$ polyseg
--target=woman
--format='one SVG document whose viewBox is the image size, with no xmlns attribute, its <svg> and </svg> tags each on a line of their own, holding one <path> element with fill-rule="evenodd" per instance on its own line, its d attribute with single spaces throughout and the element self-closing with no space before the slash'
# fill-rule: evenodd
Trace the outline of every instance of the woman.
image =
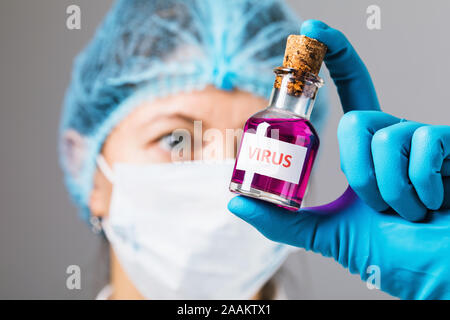
<svg viewBox="0 0 450 320">
<path fill-rule="evenodd" d="M 226 203 L 231 196 L 227 190 L 233 164 L 223 159 L 234 157 L 234 149 L 224 137 L 239 139 L 239 132 L 248 117 L 266 106 L 273 82 L 272 68 L 281 64 L 287 34 L 298 33 L 300 22 L 284 4 L 274 0 L 260 1 L 132 1 L 128 0 L 115 3 L 89 46 L 76 59 L 71 84 L 67 92 L 61 128 L 61 161 L 69 191 L 80 210 L 82 218 L 102 229 L 111 245 L 111 291 L 107 296 L 112 299 L 221 298 L 243 299 L 275 296 L 266 294 L 271 285 L 264 286 L 283 263 L 292 248 L 265 239 L 254 230 L 227 212 Z M 320 96 L 314 117 L 320 117 L 322 108 Z M 215 160 L 210 161 L 186 163 L 185 160 Z"/>
</svg>

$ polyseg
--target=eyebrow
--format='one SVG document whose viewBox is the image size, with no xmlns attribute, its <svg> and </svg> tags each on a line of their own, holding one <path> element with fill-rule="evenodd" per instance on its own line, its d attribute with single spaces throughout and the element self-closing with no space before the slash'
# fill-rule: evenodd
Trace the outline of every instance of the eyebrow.
<svg viewBox="0 0 450 320">
<path fill-rule="evenodd" d="M 146 120 L 147 121 L 142 122 L 140 126 L 146 126 L 151 125 L 159 120 L 168 118 L 169 119 L 177 118 L 185 121 L 190 123 L 200 119 L 195 119 L 194 117 L 187 115 L 179 111 L 174 111 L 176 112 L 165 114 L 159 114 Z"/>
<path fill-rule="evenodd" d="M 162 128 L 157 125 L 158 121 L 162 120 L 169 121 L 180 121 L 184 122 L 189 125 L 189 127 L 194 125 L 193 122 L 197 120 L 193 117 L 183 113 L 178 110 L 173 111 L 175 112 L 164 114 L 158 114 L 142 122 L 139 126 L 139 131 L 144 130 L 143 132 L 147 132 L 147 130 L 151 130 L 153 133 L 151 136 L 152 139 L 159 137 L 161 131 L 162 133 Z M 146 140 L 150 138 L 146 135 Z M 182 125 L 178 124 L 181 129 Z"/>
<path fill-rule="evenodd" d="M 193 117 L 182 113 L 178 111 L 168 115 L 169 118 L 176 117 L 181 119 L 187 122 L 193 122 L 201 119 L 196 119 Z"/>
</svg>

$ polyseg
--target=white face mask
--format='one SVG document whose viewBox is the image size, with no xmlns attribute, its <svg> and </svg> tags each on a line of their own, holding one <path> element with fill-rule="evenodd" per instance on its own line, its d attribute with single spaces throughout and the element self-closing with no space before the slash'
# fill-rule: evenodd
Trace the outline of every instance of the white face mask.
<svg viewBox="0 0 450 320">
<path fill-rule="evenodd" d="M 255 229 L 227 211 L 227 203 L 233 195 L 227 190 L 234 163 L 209 164 L 199 163 L 137 165 L 123 164 L 115 164 L 113 173 L 108 171 L 102 158 L 99 162 L 102 171 L 114 181 L 109 217 L 102 222 L 105 233 L 126 273 L 143 296 L 149 299 L 250 299 L 280 266 L 293 248 L 270 241 L 258 233 Z"/>
</svg>

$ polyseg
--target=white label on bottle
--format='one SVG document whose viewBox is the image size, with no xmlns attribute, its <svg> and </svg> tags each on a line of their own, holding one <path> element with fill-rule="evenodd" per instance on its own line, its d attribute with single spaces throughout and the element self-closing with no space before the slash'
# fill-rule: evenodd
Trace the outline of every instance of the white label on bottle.
<svg viewBox="0 0 450 320">
<path fill-rule="evenodd" d="M 305 147 L 270 138 L 258 134 L 246 132 L 244 134 L 236 167 L 236 169 L 246 171 L 246 173 L 252 172 L 271 177 L 296 184 L 298 184 L 307 152 L 307 148 Z"/>
</svg>

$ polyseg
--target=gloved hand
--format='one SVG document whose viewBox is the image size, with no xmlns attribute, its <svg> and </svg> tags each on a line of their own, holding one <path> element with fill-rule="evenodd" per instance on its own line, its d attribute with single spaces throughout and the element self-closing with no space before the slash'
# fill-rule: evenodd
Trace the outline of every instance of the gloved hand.
<svg viewBox="0 0 450 320">
<path fill-rule="evenodd" d="M 382 290 L 400 298 L 419 299 L 450 298 L 450 213 L 450 180 L 442 177 L 449 175 L 449 167 L 445 159 L 450 153 L 450 126 L 426 126 L 413 122 L 406 122 L 381 112 L 372 82 L 365 66 L 343 34 L 319 21 L 309 20 L 302 25 L 301 33 L 327 44 L 328 48 L 325 62 L 337 87 L 344 112 L 348 112 L 340 122 L 338 133 L 341 156 L 341 166 L 355 192 L 349 187 L 340 198 L 324 206 L 303 209 L 298 213 L 293 213 L 268 203 L 240 196 L 230 200 L 229 210 L 256 227 L 262 234 L 272 240 L 304 248 L 333 258 L 353 273 L 359 273 L 364 281 L 369 277 L 368 266 L 377 266 L 380 271 L 380 285 Z M 401 217 L 417 221 L 425 216 L 426 208 L 431 209 L 427 221 L 420 223 L 407 221 Z"/>
<path fill-rule="evenodd" d="M 271 240 L 306 249 L 333 258 L 351 272 L 360 274 L 362 280 L 366 281 L 372 274 L 372 266 L 379 267 L 379 283 L 381 290 L 403 299 L 450 299 L 450 210 L 441 210 L 432 212 L 426 221 L 419 223 L 405 220 L 390 209 L 383 214 L 366 205 L 349 187 L 340 198 L 329 204 L 318 207 L 302 209 L 300 213 L 294 213 L 265 202 L 241 196 L 233 198 L 229 204 L 228 209 L 255 227 L 265 236 Z"/>
<path fill-rule="evenodd" d="M 425 125 L 417 122 L 403 120 L 379 111 L 353 111 L 343 115 L 338 128 L 338 137 L 340 152 L 341 167 L 350 185 L 360 198 L 377 211 L 383 211 L 389 208 L 393 209 L 404 218 L 411 221 L 419 221 L 425 218 L 428 210 L 438 210 L 450 202 L 450 127 Z"/>
</svg>

